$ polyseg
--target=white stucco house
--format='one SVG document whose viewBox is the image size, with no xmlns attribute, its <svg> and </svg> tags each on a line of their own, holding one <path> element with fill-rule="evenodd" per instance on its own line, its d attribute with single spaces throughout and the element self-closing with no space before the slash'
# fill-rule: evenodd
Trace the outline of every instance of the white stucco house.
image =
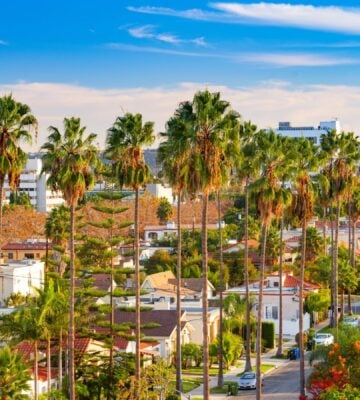
<svg viewBox="0 0 360 400">
<path fill-rule="evenodd" d="M 24 296 L 29 295 L 35 295 L 35 288 L 42 288 L 44 283 L 44 263 L 37 260 L 24 260 L 22 261 L 18 261 L 8 262 L 0 264 L 0 305 L 4 305 L 7 298 L 13 293 L 18 293 Z"/>
<path fill-rule="evenodd" d="M 299 293 L 300 279 L 290 274 L 283 274 L 283 291 L 282 295 L 283 303 L 283 329 L 284 335 L 295 336 L 299 331 Z M 263 295 L 263 307 L 262 314 L 263 320 L 274 322 L 276 335 L 279 333 L 279 320 L 280 278 L 278 274 L 270 274 L 264 280 Z M 259 281 L 250 284 L 249 288 L 250 293 L 254 300 L 253 312 L 257 312 L 257 301 L 259 293 Z M 309 293 L 318 291 L 320 287 L 309 282 L 304 282 L 304 298 Z M 236 293 L 243 297 L 245 296 L 245 286 L 240 286 L 229 289 L 225 292 L 225 296 L 231 293 Z M 304 330 L 310 329 L 310 314 L 304 313 Z"/>
</svg>

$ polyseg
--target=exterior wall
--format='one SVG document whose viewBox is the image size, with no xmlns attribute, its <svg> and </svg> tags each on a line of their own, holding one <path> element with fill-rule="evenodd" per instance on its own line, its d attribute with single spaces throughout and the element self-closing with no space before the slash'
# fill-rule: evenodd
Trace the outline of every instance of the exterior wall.
<svg viewBox="0 0 360 400">
<path fill-rule="evenodd" d="M 39 260 L 46 255 L 46 251 L 44 250 L 34 250 L 29 249 L 25 250 L 7 250 L 3 251 L 4 260 L 7 261 L 21 261 L 27 258 L 28 259 L 32 259 Z"/>
<path fill-rule="evenodd" d="M 172 236 L 177 235 L 177 229 L 175 228 L 167 228 L 164 224 L 164 229 L 158 230 L 145 230 L 144 233 L 144 241 L 160 240 L 169 236 Z"/>
<path fill-rule="evenodd" d="M 283 322 L 283 331 L 285 336 L 294 337 L 299 331 L 299 319 L 292 320 L 284 319 Z M 311 327 L 310 322 L 310 314 L 306 313 L 304 315 L 304 331 L 309 329 Z M 279 333 L 279 319 L 275 320 L 268 320 L 274 322 L 275 326 L 275 332 L 277 336 Z"/>
<path fill-rule="evenodd" d="M 151 194 L 158 198 L 164 197 L 171 203 L 169 204 L 173 204 L 174 201 L 172 189 L 171 187 L 166 187 L 161 184 L 147 184 L 146 188 Z"/>
<path fill-rule="evenodd" d="M 189 309 L 187 309 L 187 316 L 186 318 L 194 329 L 190 334 L 190 341 L 195 344 L 202 345 L 203 343 L 203 330 L 202 315 L 201 311 L 192 311 Z M 211 343 L 218 336 L 219 324 L 219 309 L 215 309 L 209 312 L 208 322 L 209 340 Z"/>
<path fill-rule="evenodd" d="M 37 384 L 38 392 L 39 395 L 44 394 L 48 392 L 47 387 L 47 379 L 46 381 L 38 380 Z M 28 381 L 28 384 L 30 388 L 30 390 L 26 392 L 27 395 L 34 396 L 34 389 L 35 383 L 34 379 L 32 379 Z M 51 379 L 51 385 L 52 389 L 56 388 L 57 383 L 56 379 Z"/>
<path fill-rule="evenodd" d="M 40 288 L 43 286 L 44 276 L 44 263 L 37 261 L 22 261 L 24 262 L 11 263 L 0 265 L 0 302 L 2 303 L 13 293 L 19 293 L 23 295 L 34 295 L 35 291 L 34 288 Z"/>
<path fill-rule="evenodd" d="M 25 168 L 20 175 L 20 183 L 19 192 L 24 192 L 28 194 L 30 198 L 31 205 L 41 212 L 49 212 L 53 207 L 58 206 L 65 202 L 60 194 L 51 192 L 47 187 L 46 183 L 47 177 L 46 175 L 41 175 L 42 165 L 41 155 L 37 153 L 28 154 L 28 160 Z M 9 201 L 10 195 L 10 191 L 7 179 L 4 184 L 6 200 Z"/>
</svg>

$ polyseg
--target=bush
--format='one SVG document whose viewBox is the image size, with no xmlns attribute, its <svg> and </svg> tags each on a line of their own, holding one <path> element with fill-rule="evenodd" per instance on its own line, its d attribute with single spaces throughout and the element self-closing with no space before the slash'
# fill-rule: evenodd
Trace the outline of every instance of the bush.
<svg viewBox="0 0 360 400">
<path fill-rule="evenodd" d="M 305 332 L 303 332 L 303 343 L 305 347 L 309 339 L 308 334 Z M 295 340 L 298 346 L 299 346 L 299 333 L 297 333 L 295 337 Z"/>
<path fill-rule="evenodd" d="M 169 394 L 168 396 L 167 394 L 166 400 L 181 400 L 180 396 L 176 394 Z"/>
<path fill-rule="evenodd" d="M 275 348 L 275 324 L 272 322 L 267 321 L 263 321 L 262 324 L 262 340 L 264 347 L 271 349 Z"/>
</svg>

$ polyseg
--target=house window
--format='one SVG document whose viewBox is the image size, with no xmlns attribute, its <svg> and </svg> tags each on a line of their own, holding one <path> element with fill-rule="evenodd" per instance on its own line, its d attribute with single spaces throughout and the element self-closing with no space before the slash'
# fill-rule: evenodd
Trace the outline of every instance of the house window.
<svg viewBox="0 0 360 400">
<path fill-rule="evenodd" d="M 148 239 L 157 240 L 158 238 L 158 234 L 155 232 L 150 232 L 148 236 L 150 238 Z"/>
<path fill-rule="evenodd" d="M 273 284 L 274 287 L 279 287 L 279 282 L 275 281 Z"/>
<path fill-rule="evenodd" d="M 276 306 L 272 306 L 272 319 L 277 320 L 278 318 L 278 307 Z"/>
<path fill-rule="evenodd" d="M 24 256 L 26 259 L 34 259 L 34 254 L 32 253 L 25 253 Z"/>
<path fill-rule="evenodd" d="M 13 253 L 8 253 L 8 259 L 13 259 Z"/>
</svg>

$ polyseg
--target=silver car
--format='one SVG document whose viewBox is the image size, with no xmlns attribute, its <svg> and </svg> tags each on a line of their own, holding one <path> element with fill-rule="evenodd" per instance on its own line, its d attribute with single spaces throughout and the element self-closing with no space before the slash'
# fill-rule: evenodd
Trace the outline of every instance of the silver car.
<svg viewBox="0 0 360 400">
<path fill-rule="evenodd" d="M 314 336 L 313 340 L 316 344 L 317 345 L 322 345 L 326 346 L 330 345 L 334 343 L 334 337 L 332 334 L 326 333 L 318 333 Z"/>
<path fill-rule="evenodd" d="M 256 389 L 257 384 L 256 373 L 254 372 L 246 372 L 240 376 L 238 384 L 238 388 L 239 390 L 244 389 Z"/>
<path fill-rule="evenodd" d="M 359 327 L 359 322 L 358 318 L 354 317 L 347 317 L 342 320 L 343 325 L 358 327 Z"/>
</svg>

